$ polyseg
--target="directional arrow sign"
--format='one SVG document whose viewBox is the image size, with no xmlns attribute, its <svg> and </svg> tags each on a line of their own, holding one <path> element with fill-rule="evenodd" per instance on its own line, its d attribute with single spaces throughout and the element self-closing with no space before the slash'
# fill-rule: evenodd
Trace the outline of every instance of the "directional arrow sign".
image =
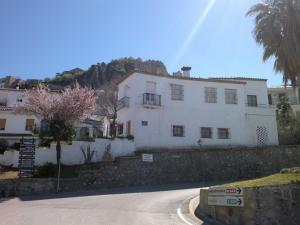
<svg viewBox="0 0 300 225">
<path fill-rule="evenodd" d="M 239 187 L 211 187 L 213 188 L 209 188 L 208 193 L 209 196 L 242 196 L 244 191 L 243 188 Z"/>
<path fill-rule="evenodd" d="M 244 205 L 244 201 L 243 197 L 227 196 L 209 196 L 208 199 L 208 205 L 223 206 L 239 207 L 243 207 Z"/>
</svg>

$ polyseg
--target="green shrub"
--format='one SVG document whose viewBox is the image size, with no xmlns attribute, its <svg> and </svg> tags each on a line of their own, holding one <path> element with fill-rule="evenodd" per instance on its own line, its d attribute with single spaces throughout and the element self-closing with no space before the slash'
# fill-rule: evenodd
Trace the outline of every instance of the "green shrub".
<svg viewBox="0 0 300 225">
<path fill-rule="evenodd" d="M 11 147 L 11 148 L 19 151 L 20 149 L 20 143 L 14 143 Z"/>
<path fill-rule="evenodd" d="M 4 153 L 8 148 L 8 144 L 7 140 L 3 139 L 0 139 L 0 154 L 4 154 Z"/>
<path fill-rule="evenodd" d="M 45 165 L 41 166 L 36 166 L 35 169 L 34 173 L 34 177 L 39 178 L 56 178 L 57 176 L 57 168 L 56 164 L 50 163 L 46 163 Z M 76 167 L 77 166 L 71 166 L 61 165 L 61 177 L 63 178 L 78 177 L 78 171 Z"/>
<path fill-rule="evenodd" d="M 45 165 L 41 166 L 39 166 L 35 168 L 34 177 L 43 178 L 51 177 L 55 177 L 57 173 L 57 169 L 55 164 L 51 163 L 46 163 Z"/>
</svg>

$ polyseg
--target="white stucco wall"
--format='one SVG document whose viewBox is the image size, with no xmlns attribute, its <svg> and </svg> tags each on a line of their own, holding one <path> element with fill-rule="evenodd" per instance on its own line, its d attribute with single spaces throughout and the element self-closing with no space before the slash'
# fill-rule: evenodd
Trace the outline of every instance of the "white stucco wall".
<svg viewBox="0 0 300 225">
<path fill-rule="evenodd" d="M 0 112 L 0 118 L 2 119 L 6 119 L 6 121 L 5 130 L 0 130 L 0 133 L 13 133 L 26 134 L 26 133 L 30 134 L 32 132 L 29 130 L 26 131 L 26 119 L 34 119 L 34 122 L 38 128 L 40 125 L 40 119 L 33 115 L 25 115 L 17 114 L 12 111 L 3 111 L 5 112 Z"/>
<path fill-rule="evenodd" d="M 96 139 L 95 142 L 91 142 L 73 141 L 71 145 L 62 144 L 62 149 L 61 162 L 66 165 L 77 165 L 84 164 L 84 157 L 80 147 L 84 147 L 85 150 L 87 146 L 91 145 L 91 150 L 96 150 L 92 161 L 97 162 L 101 161 L 105 150 L 105 145 L 111 144 L 111 153 L 113 158 L 121 156 L 128 156 L 133 154 L 134 150 L 134 142 L 126 139 L 119 139 L 117 138 L 113 140 L 109 139 Z M 44 147 L 40 148 L 36 148 L 35 159 L 35 165 L 42 165 L 48 162 L 56 163 L 56 145 L 52 143 L 49 149 Z M 14 167 L 18 167 L 19 152 L 15 150 L 10 150 L 1 155 L 0 153 L 0 164 L 10 166 L 8 165 L 13 165 Z"/>
<path fill-rule="evenodd" d="M 274 145 L 278 144 L 276 122 L 274 111 L 268 107 L 267 90 L 266 81 L 248 81 L 244 84 L 176 79 L 168 77 L 155 76 L 135 73 L 128 78 L 119 85 L 119 100 L 124 96 L 124 87 L 128 86 L 127 96 L 130 97 L 130 104 L 129 108 L 125 108 L 118 111 L 118 123 L 124 123 L 125 127 L 127 121 L 131 121 L 132 125 L 132 133 L 135 138 L 135 146 L 137 149 L 142 148 L 172 148 L 193 147 L 198 146 L 197 142 L 200 138 L 200 127 L 213 127 L 213 138 L 209 139 L 202 139 L 202 145 L 219 145 L 223 146 L 236 145 L 241 145 L 254 146 L 258 143 L 253 138 L 256 134 L 256 127 L 249 127 L 257 121 L 257 124 L 266 126 L 269 131 L 269 136 L 268 145 Z M 162 106 L 154 109 L 145 108 L 142 104 L 142 96 L 146 91 L 146 81 L 156 82 L 156 94 L 161 95 Z M 177 101 L 171 100 L 171 89 L 170 84 L 180 84 L 184 85 L 184 101 Z M 225 104 L 225 88 L 236 89 L 238 97 L 238 104 Z M 205 87 L 212 87 L 217 88 L 217 103 L 205 103 Z M 257 95 L 258 104 L 265 107 L 256 107 L 254 114 L 247 106 L 247 94 L 252 94 Z M 171 125 L 185 125 L 185 137 L 172 137 Z M 218 139 L 217 134 L 217 128 L 230 128 L 230 139 Z M 140 121 L 148 121 L 148 126 L 142 126 Z"/>
</svg>

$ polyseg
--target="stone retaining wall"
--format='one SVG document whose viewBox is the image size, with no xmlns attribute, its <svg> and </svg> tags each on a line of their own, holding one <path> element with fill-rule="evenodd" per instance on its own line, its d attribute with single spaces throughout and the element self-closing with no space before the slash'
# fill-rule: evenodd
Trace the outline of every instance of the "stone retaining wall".
<svg viewBox="0 0 300 225">
<path fill-rule="evenodd" d="M 208 197 L 208 190 L 200 190 L 200 201 L 199 206 L 196 212 L 199 216 L 204 215 L 215 220 L 221 224 L 232 225 L 300 225 L 300 184 L 292 184 L 290 185 L 274 186 L 254 188 L 244 188 L 244 207 L 241 208 L 237 207 L 209 206 L 207 205 Z"/>
<path fill-rule="evenodd" d="M 290 167 L 300 166 L 300 146 L 291 146 L 287 147 L 282 146 L 262 149 L 218 149 L 186 150 L 167 150 L 145 151 L 139 151 L 135 157 L 121 157 L 111 164 L 99 164 L 97 169 L 94 168 L 82 170 L 78 179 L 62 179 L 62 191 L 72 191 L 94 189 L 115 187 L 145 185 L 152 185 L 172 183 L 183 183 L 207 181 L 222 181 L 243 179 L 263 176 L 278 172 L 283 168 Z M 44 190 L 51 193 L 55 193 L 55 180 L 46 179 L 45 185 L 43 179 L 24 179 L 16 181 L 0 181 L 0 198 L 2 193 L 14 193 L 14 195 L 23 195 L 27 194 L 41 193 L 41 186 L 45 186 Z M 142 162 L 141 153 L 149 153 L 153 154 L 153 162 Z"/>
</svg>

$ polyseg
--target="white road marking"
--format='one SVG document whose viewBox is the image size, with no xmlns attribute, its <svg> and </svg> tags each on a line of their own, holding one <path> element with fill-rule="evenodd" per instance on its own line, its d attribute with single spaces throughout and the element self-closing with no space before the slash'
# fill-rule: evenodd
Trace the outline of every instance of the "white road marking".
<svg viewBox="0 0 300 225">
<path fill-rule="evenodd" d="M 184 222 L 189 225 L 193 225 L 193 224 L 187 221 L 183 216 L 181 212 L 181 210 L 179 207 L 177 210 L 177 213 L 180 219 Z"/>
</svg>

